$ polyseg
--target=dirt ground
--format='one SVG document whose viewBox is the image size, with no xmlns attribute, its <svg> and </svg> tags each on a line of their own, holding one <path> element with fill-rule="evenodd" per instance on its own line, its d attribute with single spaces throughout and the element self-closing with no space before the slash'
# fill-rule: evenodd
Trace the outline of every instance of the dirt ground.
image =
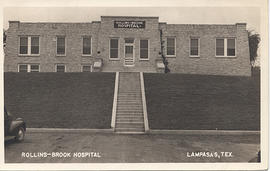
<svg viewBox="0 0 270 171">
<path fill-rule="evenodd" d="M 260 147 L 260 135 L 243 135 L 239 136 L 221 135 L 165 135 L 158 134 L 146 135 L 128 135 L 108 133 L 33 133 L 27 132 L 25 141 L 21 143 L 17 143 L 13 141 L 9 141 L 5 142 L 5 162 L 8 163 L 105 163 L 143 163 L 147 162 L 151 163 L 172 162 L 247 162 L 255 157 Z"/>
</svg>

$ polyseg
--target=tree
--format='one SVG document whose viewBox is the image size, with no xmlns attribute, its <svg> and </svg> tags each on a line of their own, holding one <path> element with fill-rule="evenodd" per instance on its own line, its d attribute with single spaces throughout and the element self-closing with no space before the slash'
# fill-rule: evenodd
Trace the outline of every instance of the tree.
<svg viewBox="0 0 270 171">
<path fill-rule="evenodd" d="M 168 66 L 168 62 L 164 54 L 164 41 L 162 39 L 163 36 L 161 35 L 163 34 L 162 31 L 163 30 L 160 30 L 160 34 L 161 46 L 161 53 L 160 51 L 162 59 L 162 60 L 165 67 L 165 71 L 163 72 L 168 73 L 170 73 L 170 70 Z"/>
<path fill-rule="evenodd" d="M 253 63 L 255 62 L 258 55 L 257 52 L 259 44 L 261 39 L 260 40 L 260 35 L 254 31 L 253 30 L 249 30 L 248 33 L 249 48 L 250 56 L 250 60 L 251 64 L 255 64 Z"/>
</svg>

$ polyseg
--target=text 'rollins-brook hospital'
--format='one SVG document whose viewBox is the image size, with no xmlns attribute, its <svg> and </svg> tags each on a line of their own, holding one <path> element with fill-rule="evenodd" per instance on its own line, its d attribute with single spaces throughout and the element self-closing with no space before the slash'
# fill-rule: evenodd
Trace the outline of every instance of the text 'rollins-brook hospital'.
<svg viewBox="0 0 270 171">
<path fill-rule="evenodd" d="M 7 36 L 5 51 L 5 72 L 118 72 L 164 72 L 165 67 L 162 56 L 166 58 L 171 73 L 198 74 L 223 75 L 242 75 L 247 76 L 251 75 L 251 67 L 249 57 L 249 52 L 248 35 L 245 23 L 238 23 L 229 25 L 199 24 L 169 24 L 159 21 L 159 17 L 101 16 L 101 21 L 78 23 L 31 22 L 10 21 Z"/>
</svg>

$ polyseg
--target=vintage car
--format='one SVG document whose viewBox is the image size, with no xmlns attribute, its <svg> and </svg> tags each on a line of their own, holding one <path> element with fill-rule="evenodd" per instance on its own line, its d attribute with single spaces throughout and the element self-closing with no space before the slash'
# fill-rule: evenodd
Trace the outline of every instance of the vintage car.
<svg viewBox="0 0 270 171">
<path fill-rule="evenodd" d="M 22 142 L 24 140 L 26 129 L 26 124 L 23 120 L 22 118 L 16 118 L 9 113 L 4 106 L 4 129 L 5 141 L 7 140 L 14 139 L 18 142 Z"/>
</svg>

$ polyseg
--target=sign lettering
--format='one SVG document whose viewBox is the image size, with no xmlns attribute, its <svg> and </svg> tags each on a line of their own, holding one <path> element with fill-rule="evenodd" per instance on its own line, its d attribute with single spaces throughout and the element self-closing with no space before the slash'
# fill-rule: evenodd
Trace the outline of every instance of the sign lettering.
<svg viewBox="0 0 270 171">
<path fill-rule="evenodd" d="M 114 21 L 114 28 L 134 28 L 138 29 L 145 28 L 145 21 Z"/>
</svg>

